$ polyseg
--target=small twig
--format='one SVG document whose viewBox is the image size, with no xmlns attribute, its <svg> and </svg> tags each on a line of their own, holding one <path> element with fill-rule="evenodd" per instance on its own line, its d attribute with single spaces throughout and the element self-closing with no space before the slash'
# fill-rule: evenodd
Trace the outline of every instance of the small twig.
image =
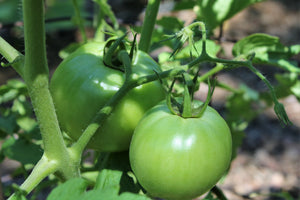
<svg viewBox="0 0 300 200">
<path fill-rule="evenodd" d="M 214 186 L 211 190 L 211 192 L 215 194 L 218 198 L 220 200 L 228 200 L 220 188 L 216 186 Z"/>
</svg>

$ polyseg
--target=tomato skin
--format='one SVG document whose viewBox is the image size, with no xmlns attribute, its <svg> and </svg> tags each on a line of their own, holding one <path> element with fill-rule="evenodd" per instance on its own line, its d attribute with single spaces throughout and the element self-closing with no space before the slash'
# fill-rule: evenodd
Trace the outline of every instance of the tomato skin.
<svg viewBox="0 0 300 200">
<path fill-rule="evenodd" d="M 134 132 L 130 146 L 130 163 L 133 171 L 139 182 L 151 196 L 156 197 L 173 200 L 177 200 L 191 199 L 199 196 L 203 194 L 213 187 L 228 169 L 231 159 L 231 154 L 232 144 L 230 131 L 224 119 L 212 108 L 208 107 L 201 118 L 183 118 L 177 115 L 172 115 L 164 101 L 148 111 L 139 123 Z M 197 101 L 197 104 L 202 104 Z"/>
<path fill-rule="evenodd" d="M 50 89 L 56 109 L 59 122 L 63 131 L 65 131 L 72 139 L 77 140 L 81 135 L 83 131 L 91 121 L 95 115 L 108 100 L 114 95 L 124 82 L 126 76 L 123 72 L 108 67 L 103 64 L 102 59 L 104 44 L 95 42 L 86 44 L 67 57 L 59 66 L 53 75 L 50 85 Z M 140 119 L 147 110 L 163 99 L 165 95 L 160 83 L 156 81 L 135 88 L 128 93 L 118 104 L 113 112 L 95 134 L 89 143 L 87 147 L 101 151 L 112 152 L 127 150 L 135 127 Z M 132 68 L 133 74 L 142 75 L 153 74 L 153 70 L 160 71 L 158 64 L 149 56 L 145 53 L 138 51 L 134 59 Z"/>
</svg>

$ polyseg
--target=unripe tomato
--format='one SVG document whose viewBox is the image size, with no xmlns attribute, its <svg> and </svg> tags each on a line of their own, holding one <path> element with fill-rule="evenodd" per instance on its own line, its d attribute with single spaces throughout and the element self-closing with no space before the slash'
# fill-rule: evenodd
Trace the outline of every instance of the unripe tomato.
<svg viewBox="0 0 300 200">
<path fill-rule="evenodd" d="M 63 61 L 56 70 L 51 80 L 50 87 L 56 109 L 59 122 L 62 128 L 72 139 L 77 140 L 96 114 L 102 107 L 118 90 L 124 82 L 125 74 L 118 70 L 105 66 L 102 61 L 104 44 L 92 42 L 82 46 Z M 135 127 L 145 112 L 164 98 L 164 92 L 159 82 L 155 81 L 135 88 L 129 92 L 118 104 L 113 112 L 95 134 L 88 145 L 88 147 L 101 151 L 113 152 L 127 150 Z M 150 56 L 143 52 L 137 51 L 132 64 L 132 71 L 137 75 L 145 75 L 154 74 L 153 70 L 160 71 L 160 67 Z"/>
<path fill-rule="evenodd" d="M 231 159 L 232 140 L 230 131 L 224 119 L 212 108 L 208 106 L 201 118 L 183 118 L 170 112 L 165 101 L 149 110 L 142 119 L 136 128 L 130 146 L 130 163 L 133 171 L 139 182 L 151 196 L 172 200 L 182 200 L 195 198 L 203 194 L 213 187 L 228 169 Z M 203 102 L 196 101 L 197 106 Z"/>
</svg>

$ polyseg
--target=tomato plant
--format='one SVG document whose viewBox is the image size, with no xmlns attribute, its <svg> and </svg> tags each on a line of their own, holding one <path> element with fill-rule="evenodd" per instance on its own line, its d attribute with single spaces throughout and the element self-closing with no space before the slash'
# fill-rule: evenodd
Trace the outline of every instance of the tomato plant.
<svg viewBox="0 0 300 200">
<path fill-rule="evenodd" d="M 50 88 L 56 108 L 59 121 L 63 130 L 72 138 L 76 140 L 80 137 L 83 131 L 92 120 L 95 115 L 116 92 L 117 92 L 124 82 L 126 74 L 119 70 L 106 66 L 103 62 L 103 51 L 104 47 L 103 43 L 92 42 L 85 45 L 78 49 L 61 63 L 55 72 L 51 80 Z M 128 149 L 131 137 L 138 122 L 146 111 L 164 98 L 164 92 L 159 82 L 155 81 L 135 88 L 129 92 L 118 104 L 116 108 L 103 125 L 95 134 L 88 145 L 88 147 L 102 151 L 120 151 Z M 141 51 L 137 51 L 132 62 L 132 68 L 134 76 L 140 76 L 161 71 L 159 65 L 147 54 Z"/>
<path fill-rule="evenodd" d="M 228 169 L 231 158 L 231 136 L 229 128 L 223 118 L 212 108 L 208 106 L 201 118 L 184 118 L 170 112 L 165 102 L 154 107 L 145 114 L 135 130 L 130 147 L 130 161 L 133 171 L 141 185 L 153 196 L 168 199 L 191 199 L 201 195 L 211 189 Z M 199 106 L 201 102 L 196 100 L 195 104 Z"/>
<path fill-rule="evenodd" d="M 24 25 L 24 51 L 18 51 L 0 35 L 0 53 L 6 60 L 4 66 L 11 65 L 23 80 L 19 81 L 10 81 L 5 85 L 0 87 L 0 137 L 1 141 L 0 162 L 7 158 L 20 162 L 21 170 L 15 171 L 24 175 L 24 183 L 19 186 L 14 185 L 4 186 L 4 196 L 11 200 L 25 199 L 28 193 L 33 200 L 45 186 L 55 188 L 47 200 L 68 199 L 80 200 L 101 199 L 128 200 L 150 200 L 152 196 L 167 199 L 189 199 L 210 191 L 205 199 L 226 199 L 219 186 L 214 186 L 227 170 L 249 121 L 259 114 L 250 107 L 259 100 L 264 102 L 257 110 L 261 111 L 273 102 L 275 112 L 282 123 L 287 125 L 291 123 L 282 104 L 278 101 L 278 97 L 293 95 L 299 99 L 299 67 L 297 62 L 289 59 L 300 52 L 300 45 L 284 46 L 277 37 L 264 34 L 253 34 L 236 42 L 232 49 L 233 59 L 221 58 L 219 53 L 227 50 L 223 46 L 222 24 L 228 19 L 244 8 L 262 0 L 215 0 L 208 4 L 200 1 L 174 1 L 174 11 L 189 9 L 197 12 L 193 23 L 186 26 L 182 19 L 170 16 L 156 20 L 161 0 L 149 0 L 147 6 L 144 20 L 141 27 L 130 27 L 131 31 L 117 20 L 107 0 L 94 0 L 93 9 L 84 0 L 60 1 L 27 0 L 22 2 L 22 23 L 13 23 Z M 220 115 L 212 108 L 207 106 L 213 90 L 204 103 L 194 100 L 192 96 L 203 82 L 210 84 L 210 80 L 224 70 L 228 71 L 240 67 L 246 67 L 265 83 L 270 93 L 257 91 L 232 88 L 219 80 L 214 81 L 214 86 L 225 89 L 233 95 L 225 103 L 225 114 L 228 126 Z M 59 53 L 65 58 L 50 78 L 46 40 L 46 30 L 58 20 L 66 20 L 79 30 L 81 40 L 70 44 Z M 254 64 L 266 64 L 281 68 L 286 73 L 275 77 L 280 83 L 274 88 L 263 74 L 255 68 Z M 175 110 L 169 103 L 177 101 L 167 96 L 168 108 L 164 102 L 151 108 L 165 97 L 163 88 L 169 88 L 179 96 L 184 92 L 183 105 L 177 102 Z M 151 58 L 152 52 L 157 48 L 162 46 L 171 51 L 158 53 L 158 63 Z M 5 0 L 0 3 L 1 10 L 8 10 L 5 5 L 19 4 L 17 0 Z M 72 5 L 71 9 L 74 16 L 65 17 L 67 5 Z M 201 110 L 194 114 L 191 101 Z M 92 25 L 93 38 L 87 32 L 88 25 Z M 67 141 L 64 132 L 72 138 L 72 145 Z M 219 36 L 214 35 L 217 26 L 221 27 Z M 89 8 L 88 12 L 82 12 L 82 5 Z M 150 195 L 144 194 L 139 182 Z M 248 107 L 246 116 L 240 113 Z M 131 42 L 129 31 L 135 36 Z M 85 148 L 91 148 L 97 151 L 90 150 L 86 153 Z M 130 172 L 130 161 L 134 173 Z M 93 10 L 93 16 L 86 16 Z M 62 13 L 61 18 L 56 11 Z M 8 12 L 2 12 L 0 17 Z M 69 55 L 75 48 L 79 48 Z"/>
</svg>

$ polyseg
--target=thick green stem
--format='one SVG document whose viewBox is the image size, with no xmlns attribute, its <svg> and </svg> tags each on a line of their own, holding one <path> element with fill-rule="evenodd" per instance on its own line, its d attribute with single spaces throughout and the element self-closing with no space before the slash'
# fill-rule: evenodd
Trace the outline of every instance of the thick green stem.
<svg viewBox="0 0 300 200">
<path fill-rule="evenodd" d="M 61 174 L 67 179 L 78 176 L 78 166 L 75 166 L 75 162 L 71 157 L 65 145 L 58 123 L 52 98 L 49 89 L 49 79 L 46 55 L 45 39 L 44 18 L 43 7 L 44 9 L 44 0 L 27 0 L 23 2 L 24 24 L 25 48 L 25 53 L 24 78 L 28 88 L 29 94 L 39 125 L 44 147 L 44 155 L 50 160 L 58 162 L 60 166 L 59 169 Z"/>
<path fill-rule="evenodd" d="M 159 8 L 160 2 L 160 0 L 149 0 L 148 3 L 145 15 L 145 17 L 142 28 L 141 36 L 139 46 L 139 50 L 141 50 L 145 52 L 148 52 L 150 48 L 151 40 L 154 27 Z"/>
<path fill-rule="evenodd" d="M 21 77 L 23 77 L 24 61 L 24 56 L 7 42 L 0 36 L 0 54 L 8 61 Z"/>
<path fill-rule="evenodd" d="M 45 153 L 49 159 L 57 159 L 57 155 L 60 155 L 67 151 L 66 149 L 58 123 L 51 95 L 48 87 L 49 85 L 49 79 L 46 55 L 44 20 L 44 15 L 43 11 L 44 5 L 44 0 L 27 0 L 23 2 L 24 24 L 25 46 L 25 58 L 24 75 L 25 81 L 28 87 L 29 93 L 37 119 L 39 123 L 44 145 Z"/>
</svg>

